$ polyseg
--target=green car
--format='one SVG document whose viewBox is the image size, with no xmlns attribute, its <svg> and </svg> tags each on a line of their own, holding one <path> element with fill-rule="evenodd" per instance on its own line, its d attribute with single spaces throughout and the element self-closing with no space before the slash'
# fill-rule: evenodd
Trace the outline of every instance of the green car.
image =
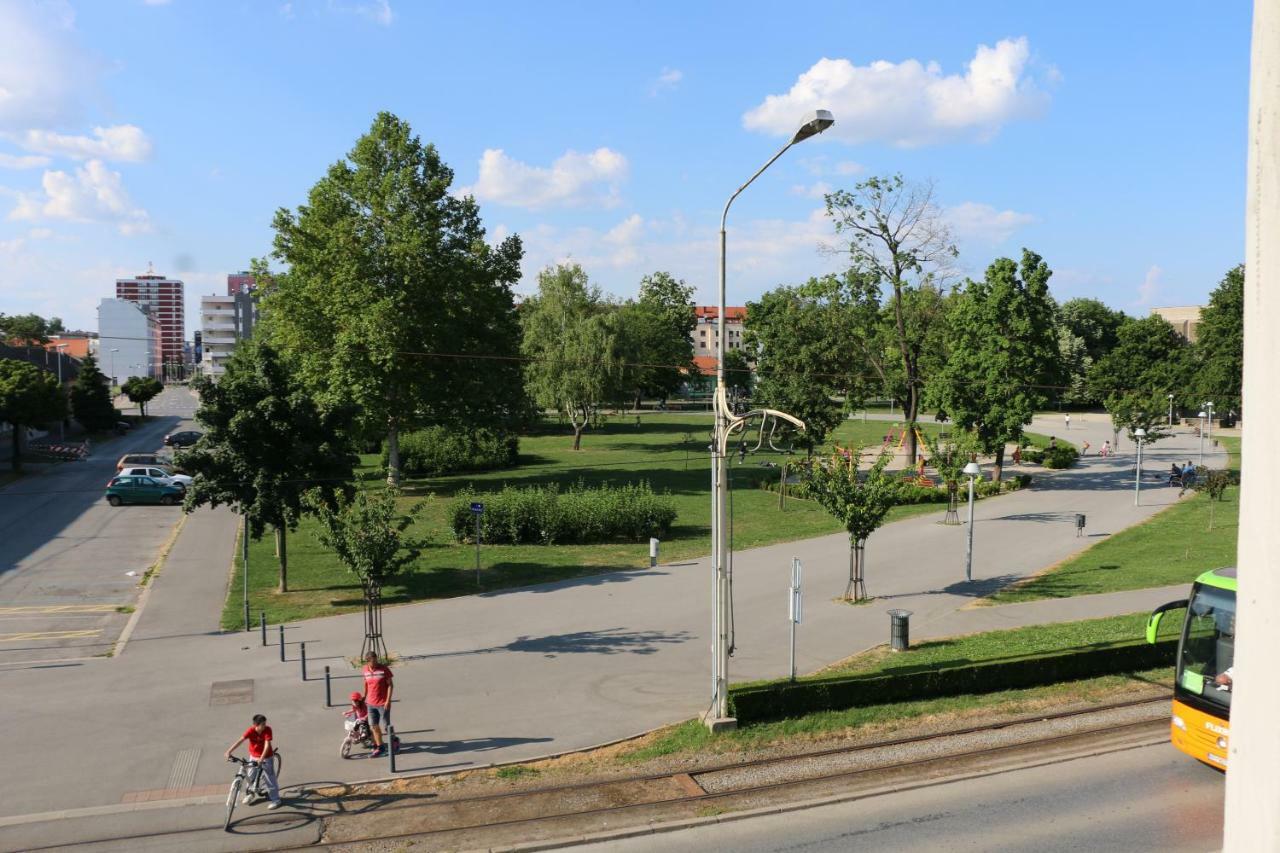
<svg viewBox="0 0 1280 853">
<path fill-rule="evenodd" d="M 109 482 L 106 491 L 107 502 L 114 506 L 119 506 L 126 503 L 141 504 L 158 504 L 168 506 L 180 503 L 184 496 L 184 491 L 180 486 L 164 484 L 148 476 L 117 476 Z"/>
</svg>

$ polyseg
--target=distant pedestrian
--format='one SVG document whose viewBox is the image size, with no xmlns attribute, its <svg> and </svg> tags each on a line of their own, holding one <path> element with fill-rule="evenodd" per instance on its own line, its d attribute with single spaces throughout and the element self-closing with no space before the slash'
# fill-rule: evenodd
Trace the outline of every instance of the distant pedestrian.
<svg viewBox="0 0 1280 853">
<path fill-rule="evenodd" d="M 1102 457 L 1107 457 L 1111 455 L 1111 445 L 1110 440 L 1105 440 L 1099 455 Z"/>
<path fill-rule="evenodd" d="M 1066 430 L 1070 430 L 1071 417 L 1069 413 L 1065 415 L 1065 422 Z"/>
<path fill-rule="evenodd" d="M 1022 458 L 1021 445 L 1015 445 L 1012 455 L 1012 460 L 1015 465 L 1021 464 Z"/>
<path fill-rule="evenodd" d="M 1049 451 L 1053 451 L 1057 449 L 1056 437 L 1052 436 L 1051 435 L 1048 447 Z"/>
<path fill-rule="evenodd" d="M 366 656 L 366 664 L 362 672 L 365 683 L 365 701 L 368 707 L 368 719 L 375 746 L 370 758 L 378 757 L 385 754 L 381 725 L 385 722 L 389 727 L 391 723 L 391 707 L 393 688 L 393 676 L 391 670 L 384 664 L 380 663 L 376 652 L 370 650 Z"/>
<path fill-rule="evenodd" d="M 1086 440 L 1082 442 L 1082 455 L 1087 456 L 1091 446 L 1089 442 Z"/>
</svg>

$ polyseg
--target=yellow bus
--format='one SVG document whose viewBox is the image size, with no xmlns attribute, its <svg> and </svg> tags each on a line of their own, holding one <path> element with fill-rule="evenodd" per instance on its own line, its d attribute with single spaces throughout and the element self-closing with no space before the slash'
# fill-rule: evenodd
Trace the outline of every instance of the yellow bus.
<svg viewBox="0 0 1280 853">
<path fill-rule="evenodd" d="M 1146 626 L 1146 640 L 1154 644 L 1161 620 L 1166 612 L 1185 608 L 1187 612 L 1178 646 L 1171 723 L 1171 742 L 1177 748 L 1204 763 L 1222 770 L 1226 768 L 1233 675 L 1237 581 L 1236 568 L 1214 569 L 1199 576 L 1193 583 L 1190 598 L 1167 603 L 1152 612 Z"/>
</svg>

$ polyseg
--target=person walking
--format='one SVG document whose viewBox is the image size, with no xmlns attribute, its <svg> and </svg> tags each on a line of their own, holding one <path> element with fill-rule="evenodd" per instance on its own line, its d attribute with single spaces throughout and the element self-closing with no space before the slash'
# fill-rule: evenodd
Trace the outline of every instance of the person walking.
<svg viewBox="0 0 1280 853">
<path fill-rule="evenodd" d="M 1070 430 L 1071 417 L 1068 412 L 1065 416 L 1065 424 L 1066 430 Z"/>
<path fill-rule="evenodd" d="M 1111 444 L 1109 439 L 1104 441 L 1104 443 L 1100 451 L 1099 455 L 1103 457 L 1107 457 L 1111 455 Z"/>
<path fill-rule="evenodd" d="M 384 743 L 381 725 L 391 725 L 391 707 L 393 688 L 393 674 L 385 664 L 380 663 L 376 652 L 370 650 L 366 656 L 366 664 L 363 670 L 365 685 L 365 701 L 368 707 L 368 719 L 375 746 L 374 750 L 370 753 L 370 759 L 384 755 L 386 747 Z"/>
<path fill-rule="evenodd" d="M 266 725 L 267 719 L 263 714 L 257 714 L 252 717 L 252 725 L 226 750 L 226 756 L 229 761 L 233 753 L 243 743 L 248 742 L 249 758 L 256 763 L 258 773 L 264 774 L 270 803 L 268 810 L 278 809 L 282 803 L 275 774 L 275 762 L 269 760 L 274 754 L 272 729 Z M 241 801 L 245 804 L 250 804 L 253 799 L 254 779 L 250 777 L 247 791 Z"/>
</svg>

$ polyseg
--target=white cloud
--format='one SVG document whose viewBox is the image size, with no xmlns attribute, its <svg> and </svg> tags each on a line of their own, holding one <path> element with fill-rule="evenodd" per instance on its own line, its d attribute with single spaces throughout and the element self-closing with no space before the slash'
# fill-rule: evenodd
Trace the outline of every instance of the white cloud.
<svg viewBox="0 0 1280 853">
<path fill-rule="evenodd" d="M 649 92 L 651 96 L 655 96 L 664 90 L 673 89 L 683 80 L 683 72 L 678 69 L 663 67 L 662 71 L 658 75 L 651 84 Z"/>
<path fill-rule="evenodd" d="M 964 74 L 944 75 L 936 61 L 925 64 L 912 58 L 897 64 L 880 59 L 860 67 L 845 59 L 822 59 L 804 72 L 786 94 L 770 96 L 743 116 L 744 127 L 779 136 L 791 135 L 804 112 L 823 108 L 832 110 L 837 123 L 823 135 L 852 143 L 883 142 L 908 148 L 959 139 L 989 140 L 1010 121 L 1035 116 L 1043 110 L 1049 98 L 1026 71 L 1031 49 L 1025 37 L 1001 40 L 993 47 L 979 45 Z"/>
<path fill-rule="evenodd" d="M 0 130 L 59 125 L 75 120 L 80 114 L 85 96 L 91 94 L 96 85 L 97 71 L 87 52 L 71 41 L 70 32 L 74 24 L 74 13 L 67 4 L 55 2 L 38 4 L 8 0 L 0 0 Z"/>
<path fill-rule="evenodd" d="M 1144 307 L 1150 305 L 1160 289 L 1163 270 L 1159 265 L 1152 265 L 1148 270 L 1142 283 L 1138 288 L 1138 299 L 1135 305 Z"/>
<path fill-rule="evenodd" d="M 395 17 L 388 0 L 368 0 L 368 2 L 357 2 L 341 8 L 345 8 L 382 26 L 390 26 L 393 22 Z"/>
<path fill-rule="evenodd" d="M 829 194 L 833 191 L 833 187 L 829 184 L 823 181 L 818 181 L 811 185 L 793 185 L 790 190 L 791 194 L 794 195 L 814 199 L 823 199 L 825 195 Z"/>
<path fill-rule="evenodd" d="M 123 186 L 120 174 L 109 169 L 99 160 L 90 160 L 82 167 L 77 168 L 74 175 L 60 170 L 46 171 L 42 178 L 43 193 L 18 193 L 18 202 L 7 218 L 13 220 L 36 220 L 49 219 L 79 222 L 109 222 L 115 224 L 121 234 L 130 235 L 144 233 L 150 230 L 149 216 L 145 210 L 134 206 Z"/>
<path fill-rule="evenodd" d="M 851 176 L 860 174 L 865 171 L 865 167 L 857 162 L 844 160 L 836 163 L 834 169 L 835 173 L 842 176 Z"/>
<path fill-rule="evenodd" d="M 91 159 L 136 162 L 145 161 L 151 155 L 152 145 L 146 134 L 136 126 L 127 124 L 107 127 L 93 127 L 93 136 L 62 134 L 45 130 L 28 130 L 22 133 L 10 134 L 10 138 L 26 149 L 44 154 L 87 160 Z"/>
<path fill-rule="evenodd" d="M 943 210 L 943 216 L 956 238 L 962 241 L 974 241 L 991 245 L 1003 243 L 1018 229 L 1036 223 L 1037 219 L 1034 215 L 1010 210 L 999 210 L 988 204 L 973 202 L 965 202 Z"/>
<path fill-rule="evenodd" d="M 502 149 L 487 149 L 481 158 L 478 178 L 474 186 L 459 188 L 458 195 L 474 195 L 478 200 L 534 209 L 554 207 L 596 206 L 611 207 L 619 204 L 619 184 L 627 176 L 628 162 L 622 154 L 603 147 L 588 154 L 569 150 L 548 168 L 532 166 L 508 157 Z"/>
<path fill-rule="evenodd" d="M 24 169 L 41 167 L 49 164 L 50 158 L 44 156 L 28 155 L 12 155 L 0 152 L 0 168 L 15 169 Z"/>
<path fill-rule="evenodd" d="M 151 6 L 164 6 L 170 4 L 171 0 L 143 0 L 144 5 Z"/>
</svg>

